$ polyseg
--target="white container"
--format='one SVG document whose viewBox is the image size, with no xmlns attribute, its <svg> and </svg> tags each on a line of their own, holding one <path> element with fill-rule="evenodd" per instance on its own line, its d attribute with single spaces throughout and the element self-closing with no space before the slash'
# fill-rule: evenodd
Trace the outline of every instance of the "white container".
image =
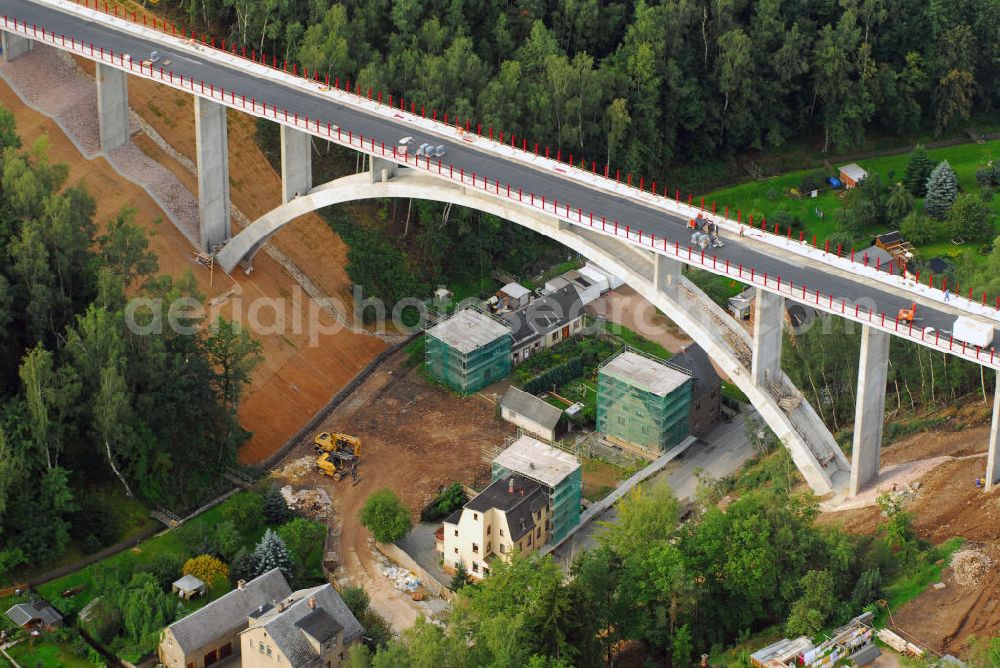
<svg viewBox="0 0 1000 668">
<path fill-rule="evenodd" d="M 983 349 L 990 347 L 993 342 L 995 333 L 994 329 L 990 324 L 964 316 L 960 316 L 955 321 L 952 334 L 954 339 L 960 340 Z"/>
</svg>

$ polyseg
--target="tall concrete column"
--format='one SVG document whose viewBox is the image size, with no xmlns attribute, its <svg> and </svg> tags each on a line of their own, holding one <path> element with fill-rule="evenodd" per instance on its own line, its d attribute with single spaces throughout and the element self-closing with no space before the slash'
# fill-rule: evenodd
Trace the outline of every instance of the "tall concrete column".
<svg viewBox="0 0 1000 668">
<path fill-rule="evenodd" d="M 657 253 L 653 253 L 654 284 L 658 292 L 673 294 L 675 293 L 680 282 L 682 263 L 679 261 L 662 254 Z"/>
<path fill-rule="evenodd" d="M 395 175 L 398 167 L 397 163 L 382 158 L 378 158 L 374 156 L 370 156 L 371 170 L 370 168 L 371 184 L 387 181 Z"/>
<path fill-rule="evenodd" d="M 996 376 L 997 386 L 995 390 L 992 417 L 987 464 L 986 477 L 986 490 L 989 491 L 998 483 L 1000 483 L 1000 371 Z"/>
<path fill-rule="evenodd" d="M 890 335 L 886 332 L 863 325 L 859 366 L 857 401 L 854 428 L 851 469 L 849 492 L 851 496 L 857 495 L 865 485 L 877 477 L 880 469 L 880 452 L 883 433 L 885 397 L 886 390 Z"/>
<path fill-rule="evenodd" d="M 765 381 L 777 377 L 781 366 L 782 333 L 784 320 L 784 298 L 757 287 L 754 306 L 754 328 L 751 376 L 755 385 L 763 386 Z"/>
<path fill-rule="evenodd" d="M 4 31 L 0 35 L 0 46 L 2 46 L 3 55 L 5 62 L 10 62 L 32 50 L 33 46 L 33 41 L 18 34 Z"/>
<path fill-rule="evenodd" d="M 200 237 L 202 248 L 210 253 L 214 247 L 223 243 L 230 237 L 230 205 L 226 106 L 195 96 L 195 121 L 197 164 L 199 191 Z"/>
<path fill-rule="evenodd" d="M 130 122 L 126 72 L 97 62 L 96 67 L 97 102 L 101 151 L 107 153 L 125 144 L 128 139 Z"/>
<path fill-rule="evenodd" d="M 305 195 L 312 187 L 312 178 L 311 155 L 312 147 L 311 136 L 295 129 L 280 125 L 282 186 L 283 204 L 291 201 L 297 195 Z"/>
</svg>

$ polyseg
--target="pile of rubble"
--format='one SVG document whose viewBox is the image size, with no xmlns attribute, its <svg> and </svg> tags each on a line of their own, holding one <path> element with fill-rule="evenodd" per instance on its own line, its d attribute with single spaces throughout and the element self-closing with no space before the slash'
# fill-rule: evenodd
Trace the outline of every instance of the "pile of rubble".
<svg viewBox="0 0 1000 668">
<path fill-rule="evenodd" d="M 382 572 L 384 576 L 388 578 L 395 588 L 411 593 L 415 592 L 421 585 L 421 581 L 407 569 L 391 565 L 383 568 Z"/>
<path fill-rule="evenodd" d="M 309 517 L 318 518 L 323 518 L 327 517 L 332 506 L 332 500 L 327 492 L 323 488 L 294 490 L 290 484 L 280 488 L 281 493 L 289 507 Z"/>
<path fill-rule="evenodd" d="M 290 461 L 282 467 L 274 470 L 275 474 L 285 478 L 297 478 L 309 473 L 315 468 L 315 457 L 306 456 Z"/>
<path fill-rule="evenodd" d="M 950 563 L 955 581 L 964 587 L 976 587 L 989 570 L 992 560 L 985 554 L 975 549 L 967 548 L 954 553 Z"/>
</svg>

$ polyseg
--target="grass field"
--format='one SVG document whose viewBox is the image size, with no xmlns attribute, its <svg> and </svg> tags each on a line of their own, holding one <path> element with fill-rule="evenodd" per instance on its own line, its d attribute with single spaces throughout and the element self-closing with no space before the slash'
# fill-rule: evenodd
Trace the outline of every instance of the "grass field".
<svg viewBox="0 0 1000 668">
<path fill-rule="evenodd" d="M 32 642 L 26 640 L 7 650 L 11 657 L 24 668 L 62 668 L 92 668 L 96 665 L 105 665 L 92 663 L 88 655 L 88 648 L 81 637 L 76 636 L 76 641 L 70 642 L 60 642 L 47 639 L 43 638 Z"/>
<path fill-rule="evenodd" d="M 747 222 L 751 213 L 758 222 L 761 215 L 771 219 L 779 210 L 785 209 L 800 220 L 808 236 L 815 235 L 820 242 L 836 229 L 836 211 L 842 206 L 837 191 L 825 190 L 817 198 L 789 196 L 789 190 L 798 187 L 803 176 L 815 170 L 810 169 L 786 173 L 763 180 L 749 182 L 705 194 L 706 202 L 715 202 L 720 213 L 728 205 L 731 218 L 736 218 L 736 210 L 742 211 L 743 222 Z M 974 173 L 991 160 L 1000 158 L 1000 139 L 981 144 L 967 144 L 928 150 L 930 156 L 935 162 L 947 159 L 958 175 L 962 189 L 967 192 L 979 192 Z M 862 160 L 859 164 L 871 174 L 879 174 L 885 183 L 897 182 L 903 177 L 909 158 L 908 154 Z M 946 242 L 922 249 L 927 258 L 955 248 Z M 1000 217 L 1000 197 L 995 197 L 988 205 Z M 823 218 L 816 216 L 816 208 L 825 214 Z M 839 167 L 843 163 L 833 161 L 834 168 Z M 872 230 L 873 234 L 883 230 Z M 1000 222 L 996 222 L 1000 231 Z"/>
</svg>

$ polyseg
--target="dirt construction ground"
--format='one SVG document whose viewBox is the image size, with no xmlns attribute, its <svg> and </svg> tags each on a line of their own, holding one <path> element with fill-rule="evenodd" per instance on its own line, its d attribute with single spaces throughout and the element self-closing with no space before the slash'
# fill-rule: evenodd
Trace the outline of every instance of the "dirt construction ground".
<svg viewBox="0 0 1000 668">
<path fill-rule="evenodd" d="M 346 432 L 362 438 L 358 483 L 353 487 L 348 477 L 338 483 L 307 468 L 301 474 L 303 457 L 313 461 L 311 439 L 298 445 L 283 461 L 275 477 L 298 488 L 321 485 L 333 499 L 336 513 L 330 518 L 333 531 L 339 534 L 334 548 L 340 567 L 337 572 L 337 581 L 364 586 L 371 597 L 373 606 L 399 630 L 410 626 L 424 609 L 398 590 L 383 576 L 368 531 L 359 524 L 358 513 L 366 498 L 374 491 L 389 486 L 411 510 L 415 521 L 420 510 L 443 485 L 455 481 L 469 484 L 490 474 L 482 451 L 502 445 L 515 430 L 497 417 L 493 403 L 478 395 L 459 397 L 423 379 L 420 366 L 406 368 L 406 353 L 398 353 L 368 378 L 354 394 L 321 424 L 319 430 Z M 286 477 L 281 471 L 298 470 Z"/>
<path fill-rule="evenodd" d="M 914 516 L 914 526 L 920 538 L 936 544 L 955 536 L 966 538 L 966 547 L 975 547 L 992 558 L 993 566 L 977 587 L 964 587 L 955 581 L 949 567 L 942 573 L 943 590 L 928 588 L 922 595 L 892 613 L 893 627 L 938 654 L 962 655 L 969 636 L 986 637 L 1000 635 L 1000 527 L 1000 489 L 987 494 L 976 487 L 976 479 L 984 475 L 986 462 L 984 455 L 988 440 L 988 427 L 984 425 L 958 431 L 943 429 L 912 435 L 884 448 L 882 455 L 882 466 L 941 457 L 942 462 L 921 477 L 913 498 L 907 508 Z M 876 506 L 824 515 L 820 521 L 842 525 L 853 533 L 874 533 L 882 519 Z"/>
<path fill-rule="evenodd" d="M 30 147 L 40 136 L 48 136 L 50 160 L 69 165 L 69 184 L 82 182 L 96 201 L 99 226 L 127 205 L 136 211 L 135 222 L 146 229 L 162 273 L 178 277 L 186 271 L 193 272 L 200 290 L 223 317 L 245 321 L 254 308 L 262 325 L 272 325 L 279 316 L 289 323 L 308 318 L 308 296 L 296 304 L 294 296 L 301 289 L 284 265 L 262 252 L 249 278 L 240 269 L 230 277 L 217 270 L 212 281 L 207 268 L 195 262 L 193 246 L 168 219 L 157 203 L 142 189 L 116 171 L 103 157 L 85 158 L 48 114 L 59 115 L 61 97 L 79 100 L 80 89 L 93 94 L 92 64 L 79 63 L 80 69 L 67 83 L 46 81 L 45 67 L 29 73 L 39 88 L 52 87 L 42 101 L 42 114 L 23 104 L 14 90 L 0 80 L 0 104 L 14 112 L 24 147 Z M 256 333 L 265 354 L 240 407 L 240 421 L 253 435 L 239 455 L 247 463 L 259 462 L 276 450 L 387 344 L 378 338 L 345 330 L 321 337 L 319 346 L 311 346 L 307 332 L 296 333 L 287 326 L 282 334 Z M 349 302 L 345 244 L 316 216 L 306 216 L 277 236 L 274 244 L 296 267 L 309 268 L 309 279 L 324 293 Z M 234 205 L 252 220 L 280 202 L 280 179 L 253 141 L 254 120 L 242 114 L 229 113 L 231 192 Z M 178 153 L 191 161 L 194 157 L 193 111 L 191 97 L 134 77 L 129 80 L 130 104 Z M 139 132 L 132 140 L 144 153 L 163 165 L 191 192 L 197 191 L 197 179 L 190 169 L 168 155 L 147 136 Z M 77 106 L 72 128 L 85 134 L 96 132 L 96 116 Z M 334 325 L 333 317 L 321 312 L 318 321 L 328 327 Z M 14 62 L 28 64 L 37 53 Z"/>
</svg>

